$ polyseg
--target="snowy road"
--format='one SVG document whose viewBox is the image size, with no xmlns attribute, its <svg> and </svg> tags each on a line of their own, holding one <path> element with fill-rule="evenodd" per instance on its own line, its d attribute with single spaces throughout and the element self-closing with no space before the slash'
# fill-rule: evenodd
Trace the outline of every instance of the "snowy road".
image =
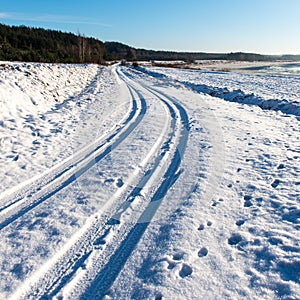
<svg viewBox="0 0 300 300">
<path fill-rule="evenodd" d="M 1 268 L 0 297 L 15 299 L 205 299 L 296 299 L 300 297 L 299 181 L 300 155 L 298 108 L 295 96 L 299 86 L 297 77 L 291 77 L 291 88 L 294 92 L 289 106 L 286 92 L 283 106 L 280 82 L 284 79 L 278 77 L 278 92 L 267 90 L 268 78 L 264 76 L 245 75 L 231 75 L 159 69 L 137 69 L 115 66 L 106 68 L 62 66 L 62 70 L 49 66 L 25 64 L 8 68 L 3 82 L 7 85 L 7 103 L 20 87 L 27 105 L 20 107 L 16 100 L 15 111 L 10 108 L 3 115 L 0 140 L 5 146 L 0 164 L 3 171 L 3 191 L 0 197 Z M 63 95 L 66 86 L 71 92 L 73 72 L 82 72 L 82 90 L 70 93 L 70 98 L 51 108 L 51 95 Z M 32 102 L 37 96 L 32 91 L 32 83 L 55 88 L 47 90 L 50 104 L 40 107 Z M 50 70 L 54 72 L 70 73 L 68 86 L 55 78 L 44 76 Z M 260 84 L 263 94 L 247 96 Z M 261 109 L 265 100 L 273 99 L 268 111 Z M 243 90 L 231 91 L 238 80 Z M 29 132 L 22 130 L 23 124 L 29 125 Z M 32 148 L 26 143 L 32 140 Z M 15 80 L 19 85 L 11 84 Z"/>
<path fill-rule="evenodd" d="M 7 192 L 1 202 L 5 204 L 0 208 L 0 229 L 5 227 L 15 220 L 52 196 L 73 182 L 109 153 L 128 136 L 141 120 L 146 111 L 146 105 L 143 98 L 139 98 L 139 107 L 132 93 L 132 98 L 131 109 L 125 118 L 111 128 L 108 133 L 98 139 L 80 151 L 75 153 L 69 158 L 49 170 L 40 176 L 37 176 L 32 180 L 25 184 L 21 184 L 20 187 L 16 186 L 11 192 Z"/>
<path fill-rule="evenodd" d="M 89 169 L 100 169 L 102 160 L 112 152 L 131 134 L 131 139 L 136 139 L 137 128 L 147 113 L 147 107 L 145 99 L 150 98 L 149 102 L 154 106 L 161 106 L 155 109 L 163 109 L 165 121 L 159 135 L 153 137 L 154 143 L 144 157 L 139 157 L 138 168 L 127 179 L 122 181 L 122 188 L 105 201 L 104 205 L 87 220 L 85 224 L 50 262 L 45 264 L 30 278 L 24 284 L 26 290 L 21 289 L 13 297 L 27 298 L 32 297 L 54 296 L 62 290 L 67 290 L 79 280 L 85 282 L 80 284 L 80 288 L 72 292 L 79 295 L 86 292 L 89 298 L 95 295 L 104 296 L 106 291 L 111 285 L 147 227 L 164 196 L 180 174 L 179 170 L 180 162 L 186 146 L 188 136 L 189 124 L 187 115 L 183 107 L 172 99 L 150 88 L 146 88 L 133 82 L 120 71 L 118 71 L 119 76 L 127 86 L 130 94 L 131 100 L 130 108 L 125 117 L 111 128 L 108 133 L 72 156 L 26 184 L 15 187 L 11 193 L 6 193 L 1 202 L 1 230 L 16 222 L 22 225 L 24 216 L 29 213 L 42 214 L 44 210 L 41 204 L 50 201 L 63 190 L 66 194 L 68 188 L 78 180 L 82 180 Z M 140 201 L 141 196 L 145 201 L 137 211 L 133 209 Z M 116 161 L 114 168 L 120 169 L 129 162 L 122 162 L 122 166 Z M 112 216 L 107 219 L 103 217 L 104 213 Z M 89 283 L 86 291 L 82 288 Z M 111 242 L 105 242 L 108 237 Z"/>
</svg>

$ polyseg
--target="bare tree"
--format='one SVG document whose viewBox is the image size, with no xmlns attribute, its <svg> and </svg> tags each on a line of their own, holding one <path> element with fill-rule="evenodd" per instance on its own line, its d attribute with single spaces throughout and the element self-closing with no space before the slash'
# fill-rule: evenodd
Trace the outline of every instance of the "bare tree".
<svg viewBox="0 0 300 300">
<path fill-rule="evenodd" d="M 79 53 L 79 60 L 81 63 L 85 62 L 86 45 L 86 40 L 84 35 L 81 35 L 79 31 L 78 32 L 78 37 Z"/>
</svg>

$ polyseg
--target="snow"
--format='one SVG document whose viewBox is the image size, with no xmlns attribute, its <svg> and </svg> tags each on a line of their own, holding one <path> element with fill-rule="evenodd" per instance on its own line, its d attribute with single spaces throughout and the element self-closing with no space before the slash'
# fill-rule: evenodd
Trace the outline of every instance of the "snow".
<svg viewBox="0 0 300 300">
<path fill-rule="evenodd" d="M 230 101 L 248 104 L 252 105 L 256 105 L 264 109 L 269 109 L 281 111 L 285 113 L 292 114 L 300 116 L 300 102 L 299 98 L 300 80 L 300 76 L 290 76 L 268 75 L 260 76 L 253 74 L 244 74 L 224 72 L 217 72 L 181 70 L 171 69 L 153 68 L 159 75 L 157 76 L 166 76 L 165 79 L 168 80 L 172 79 L 190 88 L 195 91 L 204 93 Z"/>
<path fill-rule="evenodd" d="M 73 153 L 74 149 L 81 147 L 86 143 L 90 143 L 95 137 L 95 132 L 86 129 L 94 125 L 92 120 L 86 120 L 89 116 L 82 113 L 83 109 L 88 106 L 102 93 L 105 88 L 109 87 L 112 98 L 119 92 L 113 89 L 111 78 L 106 79 L 104 75 L 105 70 L 95 65 L 86 66 L 15 63 L 4 63 L 2 67 L 0 82 L 1 123 L 0 136 L 2 154 L 0 160 L 2 185 L 0 189 L 1 193 L 8 188 L 24 181 L 24 176 L 28 179 L 62 161 Z M 111 102 L 107 101 L 94 110 L 102 110 L 108 114 L 112 113 Z M 122 103 L 115 103 L 122 106 L 117 114 L 122 114 L 126 108 Z M 109 126 L 112 121 L 107 118 L 103 121 L 103 126 Z M 94 88 L 94 94 L 88 92 Z"/>
<path fill-rule="evenodd" d="M 0 68 L 1 137 L 0 252 L 0 298 L 23 299 L 36 299 L 46 297 L 58 299 L 102 298 L 109 299 L 300 299 L 300 206 L 299 77 L 214 72 L 160 68 L 101 67 L 94 65 L 59 65 L 2 62 Z"/>
</svg>

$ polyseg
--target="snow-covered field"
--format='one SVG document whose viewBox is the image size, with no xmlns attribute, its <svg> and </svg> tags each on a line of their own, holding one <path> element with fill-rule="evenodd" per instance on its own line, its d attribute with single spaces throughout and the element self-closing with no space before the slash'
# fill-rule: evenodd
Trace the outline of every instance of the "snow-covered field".
<svg viewBox="0 0 300 300">
<path fill-rule="evenodd" d="M 2 62 L 0 66 L 0 137 L 1 147 L 0 168 L 1 172 L 0 217 L 0 299 L 25 299 L 233 299 L 300 299 L 300 135 L 300 77 L 194 71 L 160 68 L 101 67 L 94 65 L 57 65 Z"/>
</svg>

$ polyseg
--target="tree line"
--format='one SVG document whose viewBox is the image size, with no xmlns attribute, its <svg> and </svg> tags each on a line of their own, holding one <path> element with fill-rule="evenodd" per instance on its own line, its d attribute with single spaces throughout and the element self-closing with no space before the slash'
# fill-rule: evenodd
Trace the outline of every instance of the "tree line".
<svg viewBox="0 0 300 300">
<path fill-rule="evenodd" d="M 158 51 L 142 49 L 137 49 L 121 43 L 115 42 L 103 42 L 94 38 L 84 36 L 80 34 L 67 33 L 54 30 L 48 30 L 41 28 L 35 28 L 23 26 L 9 26 L 4 24 L 0 24 L 0 60 L 5 61 L 47 62 L 52 63 L 93 63 L 102 64 L 107 61 L 120 60 L 127 60 L 131 61 L 142 60 L 183 60 L 189 62 L 197 60 L 203 60 L 212 59 L 221 60 L 225 59 L 234 60 L 244 60 L 248 61 L 259 60 L 271 60 L 275 57 L 256 54 L 242 53 L 217 54 L 207 53 L 196 53 L 163 51 Z"/>
<path fill-rule="evenodd" d="M 65 63 L 102 63 L 104 60 L 104 44 L 100 41 L 93 38 L 86 38 L 79 34 L 64 33 L 60 31 L 48 30 L 40 28 L 34 28 L 23 26 L 9 26 L 0 24 L 0 60 L 17 61 L 46 62 L 56 63 L 60 62 Z"/>
</svg>

